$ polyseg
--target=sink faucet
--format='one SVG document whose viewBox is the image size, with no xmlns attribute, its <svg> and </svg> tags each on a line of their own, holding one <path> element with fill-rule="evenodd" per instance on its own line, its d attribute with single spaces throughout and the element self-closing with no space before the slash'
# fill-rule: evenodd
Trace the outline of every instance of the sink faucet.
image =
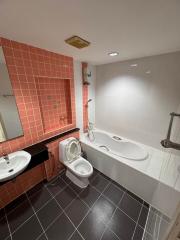
<svg viewBox="0 0 180 240">
<path fill-rule="evenodd" d="M 3 157 L 4 159 L 7 163 L 8 165 L 9 163 L 9 158 L 8 154 L 3 153 Z"/>
</svg>

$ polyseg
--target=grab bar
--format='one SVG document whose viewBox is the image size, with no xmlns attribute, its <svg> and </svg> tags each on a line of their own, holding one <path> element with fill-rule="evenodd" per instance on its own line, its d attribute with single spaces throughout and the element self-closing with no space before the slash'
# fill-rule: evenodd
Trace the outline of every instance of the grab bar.
<svg viewBox="0 0 180 240">
<path fill-rule="evenodd" d="M 165 139 L 161 141 L 161 145 L 166 148 L 173 148 L 177 150 L 180 150 L 180 145 L 179 143 L 175 143 L 170 140 L 171 132 L 173 123 L 174 117 L 180 117 L 180 114 L 178 113 L 173 112 L 169 114 L 171 115 L 171 117 L 170 121 L 167 135 L 166 139 Z"/>
<path fill-rule="evenodd" d="M 108 147 L 104 145 L 102 145 L 98 147 L 103 148 L 104 148 L 108 151 L 110 151 Z"/>
</svg>

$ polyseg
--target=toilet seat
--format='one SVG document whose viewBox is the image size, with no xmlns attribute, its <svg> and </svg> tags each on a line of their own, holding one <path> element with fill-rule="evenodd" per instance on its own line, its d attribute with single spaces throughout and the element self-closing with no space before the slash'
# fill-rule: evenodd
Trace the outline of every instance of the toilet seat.
<svg viewBox="0 0 180 240">
<path fill-rule="evenodd" d="M 80 157 L 71 163 L 66 166 L 75 174 L 80 177 L 88 177 L 92 174 L 93 170 L 92 166 L 88 161 L 81 157 Z"/>
<path fill-rule="evenodd" d="M 66 161 L 71 162 L 75 160 L 81 156 L 81 148 L 80 144 L 78 140 L 74 138 L 69 138 L 68 144 L 67 144 L 65 149 L 66 157 Z"/>
</svg>

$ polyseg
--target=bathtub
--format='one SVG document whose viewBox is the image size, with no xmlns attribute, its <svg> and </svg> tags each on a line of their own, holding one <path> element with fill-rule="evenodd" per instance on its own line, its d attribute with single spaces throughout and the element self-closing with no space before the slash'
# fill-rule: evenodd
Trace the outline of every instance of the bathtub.
<svg viewBox="0 0 180 240">
<path fill-rule="evenodd" d="M 89 135 L 85 134 L 81 137 L 81 142 L 82 148 L 86 155 L 89 162 L 97 169 L 147 202 L 151 205 L 159 210 L 164 214 L 171 218 L 178 204 L 180 195 L 180 189 L 175 186 L 172 180 L 174 176 L 166 177 L 162 180 L 162 170 L 164 167 L 169 156 L 169 154 L 154 148 L 122 137 L 115 134 L 109 133 L 95 128 Z M 176 186 L 180 186 L 179 182 Z"/>
</svg>

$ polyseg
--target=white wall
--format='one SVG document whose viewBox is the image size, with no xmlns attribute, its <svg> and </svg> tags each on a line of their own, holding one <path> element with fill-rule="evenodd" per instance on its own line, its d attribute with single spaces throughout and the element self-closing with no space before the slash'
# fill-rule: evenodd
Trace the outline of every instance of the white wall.
<svg viewBox="0 0 180 240">
<path fill-rule="evenodd" d="M 75 89 L 76 107 L 76 124 L 80 129 L 81 134 L 83 131 L 83 110 L 82 91 L 82 66 L 81 62 L 77 61 L 74 61 L 74 71 Z M 87 96 L 93 100 L 89 103 L 88 113 L 89 115 L 89 121 L 93 123 L 95 123 L 95 84 L 96 74 L 96 70 L 95 66 L 89 65 L 88 66 L 88 72 L 91 71 L 91 76 L 89 79 L 90 83 L 91 83 L 88 88 L 89 94 L 89 96 Z"/>
<path fill-rule="evenodd" d="M 108 131 L 113 132 L 119 135 L 153 146 L 157 148 L 161 148 L 160 141 L 166 137 L 170 117 L 169 113 L 173 111 L 177 111 L 180 104 L 180 52 L 176 53 L 166 54 L 127 61 L 97 66 L 96 97 L 96 127 Z M 130 65 L 135 63 L 139 65 L 136 67 L 131 67 Z M 145 73 L 150 70 L 150 73 Z"/>
</svg>

